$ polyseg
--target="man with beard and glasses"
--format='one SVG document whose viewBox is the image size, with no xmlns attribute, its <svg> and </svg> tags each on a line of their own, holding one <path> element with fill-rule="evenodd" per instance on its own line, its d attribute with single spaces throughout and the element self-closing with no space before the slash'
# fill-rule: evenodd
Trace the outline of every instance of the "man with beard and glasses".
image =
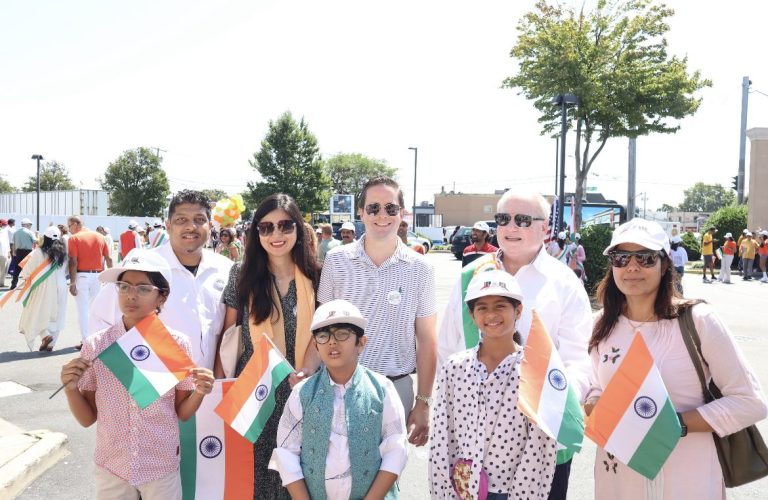
<svg viewBox="0 0 768 500">
<path fill-rule="evenodd" d="M 168 264 L 172 273 L 173 287 L 159 316 L 166 326 L 187 335 L 191 342 L 193 359 L 198 366 L 213 369 L 218 340 L 224 320 L 225 307 L 221 299 L 233 261 L 204 248 L 210 237 L 211 225 L 211 211 L 209 199 L 200 191 L 184 190 L 175 194 L 170 202 L 167 222 L 169 244 L 148 250 L 161 256 Z M 116 289 L 111 283 L 103 288 L 92 304 L 89 328 L 91 333 L 104 329 L 121 320 Z"/>
<path fill-rule="evenodd" d="M 585 289 L 573 271 L 548 254 L 543 243 L 548 232 L 547 221 L 550 208 L 546 200 L 537 193 L 517 193 L 508 190 L 498 202 L 496 219 L 499 247 L 498 252 L 482 256 L 462 269 L 462 275 L 449 297 L 438 339 L 438 350 L 440 363 L 454 353 L 474 347 L 480 342 L 479 331 L 473 324 L 467 308 L 463 301 L 468 283 L 476 273 L 499 268 L 515 277 L 523 293 L 523 312 L 517 325 L 524 346 L 531 326 L 533 310 L 537 312 L 544 324 L 566 367 L 568 378 L 580 397 L 584 396 L 589 388 L 591 364 L 587 349 L 592 327 L 592 311 Z M 566 499 L 572 454 L 560 450 L 549 499 Z"/>
</svg>

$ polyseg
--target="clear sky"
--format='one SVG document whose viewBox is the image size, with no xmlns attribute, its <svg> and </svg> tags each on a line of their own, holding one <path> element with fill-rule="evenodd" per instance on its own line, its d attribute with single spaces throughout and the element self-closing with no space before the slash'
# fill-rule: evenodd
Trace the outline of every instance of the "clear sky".
<svg viewBox="0 0 768 500">
<path fill-rule="evenodd" d="M 540 136 L 534 106 L 513 90 L 499 88 L 504 78 L 517 72 L 516 62 L 509 57 L 520 16 L 533 8 L 534 0 L 465 2 L 451 1 L 270 1 L 133 0 L 129 2 L 4 0 L 0 12 L 0 175 L 17 187 L 36 171 L 32 153 L 65 163 L 76 185 L 97 189 L 96 179 L 122 151 L 140 146 L 161 148 L 172 189 L 209 187 L 237 193 L 258 176 L 247 162 L 260 146 L 270 120 L 287 110 L 307 121 L 325 157 L 341 152 L 359 152 L 396 166 L 408 201 L 413 197 L 413 146 L 419 148 L 417 199 L 430 201 L 442 189 L 478 193 L 522 184 L 550 195 L 554 187 L 555 140 Z M 669 53 L 689 57 L 689 66 L 713 81 L 696 116 L 684 120 L 678 134 L 643 137 L 638 140 L 638 193 L 647 193 L 648 208 L 682 202 L 682 190 L 698 181 L 729 186 L 737 170 L 742 76 L 751 76 L 753 88 L 768 94 L 768 69 L 764 55 L 768 4 L 763 0 L 712 2 L 673 0 L 667 3 L 676 10 L 669 39 Z M 588 184 L 621 203 L 626 203 L 627 140 L 612 139 L 594 165 Z M 751 93 L 748 127 L 768 126 L 768 96 Z M 568 159 L 566 189 L 573 190 L 573 157 Z M 568 135 L 568 154 L 572 154 L 573 134 Z"/>
</svg>

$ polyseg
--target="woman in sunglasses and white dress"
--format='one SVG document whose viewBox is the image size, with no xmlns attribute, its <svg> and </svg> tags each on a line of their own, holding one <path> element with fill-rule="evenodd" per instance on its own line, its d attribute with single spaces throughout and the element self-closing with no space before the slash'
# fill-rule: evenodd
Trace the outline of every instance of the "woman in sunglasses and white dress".
<svg viewBox="0 0 768 500">
<path fill-rule="evenodd" d="M 589 345 L 593 371 L 591 388 L 586 397 L 585 412 L 589 415 L 624 358 L 635 335 L 639 333 L 647 345 L 680 419 L 683 434 L 655 479 L 649 480 L 617 460 L 615 456 L 598 447 L 594 471 L 596 498 L 603 499 L 687 498 L 704 499 L 726 498 L 723 476 L 711 432 L 723 436 L 736 432 L 766 417 L 766 404 L 758 383 L 728 329 L 709 305 L 682 299 L 676 287 L 676 274 L 670 256 L 670 242 L 664 230 L 656 222 L 634 219 L 615 229 L 610 245 L 604 250 L 611 264 L 597 291 L 602 308 L 597 315 Z M 692 318 L 700 339 L 705 375 L 712 378 L 723 394 L 722 398 L 706 404 L 696 370 L 684 342 L 677 317 L 687 308 L 691 308 Z"/>
<path fill-rule="evenodd" d="M 316 260 L 310 249 L 299 208 L 293 198 L 284 194 L 275 194 L 264 199 L 255 211 L 242 262 L 233 265 L 222 299 L 227 308 L 223 331 L 236 324 L 241 326 L 238 348 L 234 350 L 220 349 L 216 364 L 216 376 L 239 376 L 254 353 L 253 347 L 264 331 L 296 371 L 278 386 L 275 393 L 276 404 L 272 415 L 254 446 L 254 499 L 289 499 L 290 495 L 282 485 L 279 472 L 267 469 L 272 451 L 276 446 L 276 436 L 279 420 L 293 384 L 317 371 L 320 361 L 316 349 L 310 347 L 311 334 L 310 326 L 315 307 L 315 293 L 320 274 Z M 226 366 L 234 366 L 234 374 L 226 373 Z"/>
</svg>

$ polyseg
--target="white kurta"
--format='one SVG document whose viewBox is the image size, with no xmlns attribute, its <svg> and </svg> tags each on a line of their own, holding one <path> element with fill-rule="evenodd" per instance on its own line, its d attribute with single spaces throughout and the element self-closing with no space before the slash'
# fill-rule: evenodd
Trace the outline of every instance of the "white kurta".
<svg viewBox="0 0 768 500">
<path fill-rule="evenodd" d="M 693 307 L 693 318 L 702 343 L 702 354 L 709 366 L 703 365 L 706 378 L 712 376 L 724 397 L 705 405 L 701 385 L 683 340 L 677 319 L 645 323 L 638 328 L 652 355 L 676 410 L 681 413 L 696 409 L 720 436 L 729 435 L 766 417 L 766 403 L 758 382 L 750 369 L 728 330 L 709 305 L 700 304 Z M 725 498 L 725 489 L 721 470 L 711 433 L 691 432 L 685 437 L 681 438 L 654 481 L 650 481 L 619 462 L 613 456 L 598 448 L 594 470 L 596 498 L 616 500 L 657 498 L 706 500 Z M 635 330 L 622 315 L 609 337 L 592 350 L 593 379 L 588 398 L 599 396 L 610 381 L 633 339 Z"/>
<path fill-rule="evenodd" d="M 54 345 L 59 335 L 64 326 L 66 311 L 67 292 L 66 275 L 66 265 L 61 265 L 42 283 L 32 291 L 26 307 L 23 308 L 19 323 L 19 330 L 25 337 L 29 348 L 32 349 L 32 345 L 37 336 L 44 337 L 51 334 Z M 30 254 L 30 258 L 23 268 L 20 276 L 26 281 L 34 270 L 48 258 L 38 247 Z"/>
</svg>

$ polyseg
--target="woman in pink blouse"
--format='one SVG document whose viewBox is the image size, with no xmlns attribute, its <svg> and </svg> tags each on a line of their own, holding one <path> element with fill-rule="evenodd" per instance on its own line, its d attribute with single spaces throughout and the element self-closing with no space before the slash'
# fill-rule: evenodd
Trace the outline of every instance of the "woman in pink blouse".
<svg viewBox="0 0 768 500">
<path fill-rule="evenodd" d="M 596 499 L 692 498 L 699 499 L 725 499 L 725 489 L 722 471 L 711 432 L 725 437 L 766 417 L 766 404 L 759 385 L 728 330 L 711 307 L 706 304 L 683 300 L 675 287 L 675 273 L 669 256 L 670 242 L 664 230 L 656 222 L 634 219 L 615 230 L 610 246 L 604 251 L 612 265 L 598 287 L 598 297 L 603 307 L 597 316 L 589 346 L 593 367 L 592 386 L 586 397 L 585 411 L 588 415 L 616 371 L 636 333 L 643 336 L 681 420 L 683 435 L 654 480 L 648 480 L 602 449 L 598 448 L 594 470 Z M 678 319 L 684 308 L 691 308 L 693 320 L 700 339 L 705 377 L 712 378 L 723 394 L 722 398 L 705 404 L 701 384 L 684 342 Z"/>
</svg>

